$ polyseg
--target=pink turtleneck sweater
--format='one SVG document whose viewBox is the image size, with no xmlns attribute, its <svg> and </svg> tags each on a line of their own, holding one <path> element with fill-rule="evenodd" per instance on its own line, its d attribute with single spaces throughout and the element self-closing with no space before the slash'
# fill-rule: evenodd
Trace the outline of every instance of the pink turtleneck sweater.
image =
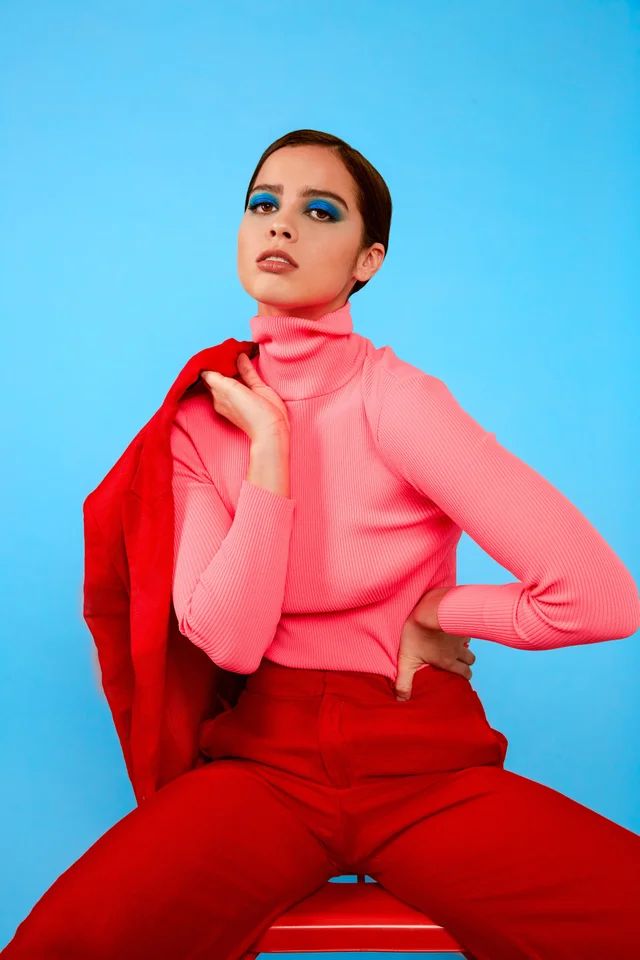
<svg viewBox="0 0 640 960">
<path fill-rule="evenodd" d="M 542 649 L 630 637 L 640 626 L 640 598 L 628 569 L 583 514 L 541 475 L 507 449 L 461 406 L 444 382 L 354 332 L 349 302 L 316 321 L 289 315 L 251 317 L 251 334 L 261 353 L 251 361 L 262 379 L 286 402 L 291 428 L 291 497 L 285 497 L 247 481 L 250 442 L 248 436 L 215 411 L 210 394 L 194 395 L 182 401 L 170 437 L 174 465 L 175 539 L 173 601 L 181 632 L 224 669 L 245 674 L 255 672 L 263 656 L 287 666 L 375 672 L 395 679 L 402 624 L 423 594 L 430 588 L 456 584 L 456 547 L 464 530 L 515 578 L 506 583 L 456 585 L 440 602 L 437 615 L 443 631 L 526 649 Z"/>
</svg>

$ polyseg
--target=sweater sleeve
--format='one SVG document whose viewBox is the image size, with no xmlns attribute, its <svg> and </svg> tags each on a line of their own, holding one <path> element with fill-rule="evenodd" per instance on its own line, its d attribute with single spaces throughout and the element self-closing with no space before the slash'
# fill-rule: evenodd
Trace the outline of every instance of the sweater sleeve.
<svg viewBox="0 0 640 960">
<path fill-rule="evenodd" d="M 232 672 L 247 674 L 255 671 L 274 636 L 281 614 L 295 501 L 244 479 L 241 485 L 234 517 L 230 515 L 201 459 L 188 428 L 187 412 L 182 404 L 172 425 L 170 442 L 173 461 L 174 539 L 173 603 L 181 632 L 221 667 Z"/>
<path fill-rule="evenodd" d="M 542 475 L 499 443 L 495 434 L 487 430 L 465 411 L 442 380 L 424 372 L 402 380 L 394 376 L 382 399 L 377 434 L 380 451 L 390 468 L 433 502 L 490 555 L 519 579 L 501 584 L 465 584 L 452 587 L 439 602 L 438 619 L 443 632 L 471 636 L 519 648 L 552 648 L 627 637 L 640 627 L 640 597 L 630 572 L 586 517 Z"/>
</svg>

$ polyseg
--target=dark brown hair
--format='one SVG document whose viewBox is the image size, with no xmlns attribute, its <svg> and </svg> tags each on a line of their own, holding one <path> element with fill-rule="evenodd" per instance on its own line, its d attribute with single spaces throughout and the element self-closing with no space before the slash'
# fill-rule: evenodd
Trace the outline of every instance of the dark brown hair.
<svg viewBox="0 0 640 960">
<path fill-rule="evenodd" d="M 306 144 L 320 145 L 336 151 L 355 182 L 356 186 L 355 194 L 358 208 L 363 220 L 363 229 L 360 246 L 358 253 L 376 241 L 384 246 L 386 255 L 388 248 L 392 211 L 391 197 L 386 183 L 381 175 L 362 154 L 343 140 L 328 133 L 311 129 L 300 129 L 288 133 L 271 143 L 262 154 L 250 180 L 245 199 L 245 212 L 253 186 L 263 164 L 271 154 L 282 147 Z M 365 286 L 367 282 L 356 281 L 347 298 Z"/>
</svg>

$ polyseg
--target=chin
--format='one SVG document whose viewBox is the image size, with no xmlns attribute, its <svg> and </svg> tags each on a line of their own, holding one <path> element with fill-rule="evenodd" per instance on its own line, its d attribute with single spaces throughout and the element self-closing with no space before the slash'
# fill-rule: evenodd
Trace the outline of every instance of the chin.
<svg viewBox="0 0 640 960">
<path fill-rule="evenodd" d="M 265 281 L 247 283 L 244 287 L 251 297 L 259 301 L 283 308 L 300 305 L 312 305 L 322 300 L 322 296 L 313 291 L 309 291 L 298 285 L 288 283 L 286 275 L 282 277 L 275 275 L 266 277 Z"/>
</svg>

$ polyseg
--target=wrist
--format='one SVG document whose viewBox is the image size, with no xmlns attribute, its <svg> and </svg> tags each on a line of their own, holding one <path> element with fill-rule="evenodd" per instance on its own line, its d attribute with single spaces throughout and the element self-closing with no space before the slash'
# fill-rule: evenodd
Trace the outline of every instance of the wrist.
<svg viewBox="0 0 640 960">
<path fill-rule="evenodd" d="M 438 631 L 442 631 L 438 616 L 438 609 L 441 601 L 444 595 L 455 587 L 452 586 L 431 589 L 426 592 L 420 600 L 412 612 L 411 616 L 424 628 Z"/>
<path fill-rule="evenodd" d="M 252 442 L 250 446 L 247 480 L 258 486 L 262 486 L 290 499 L 290 470 L 289 437 L 288 432 L 273 432 L 269 435 L 264 434 Z"/>
</svg>

